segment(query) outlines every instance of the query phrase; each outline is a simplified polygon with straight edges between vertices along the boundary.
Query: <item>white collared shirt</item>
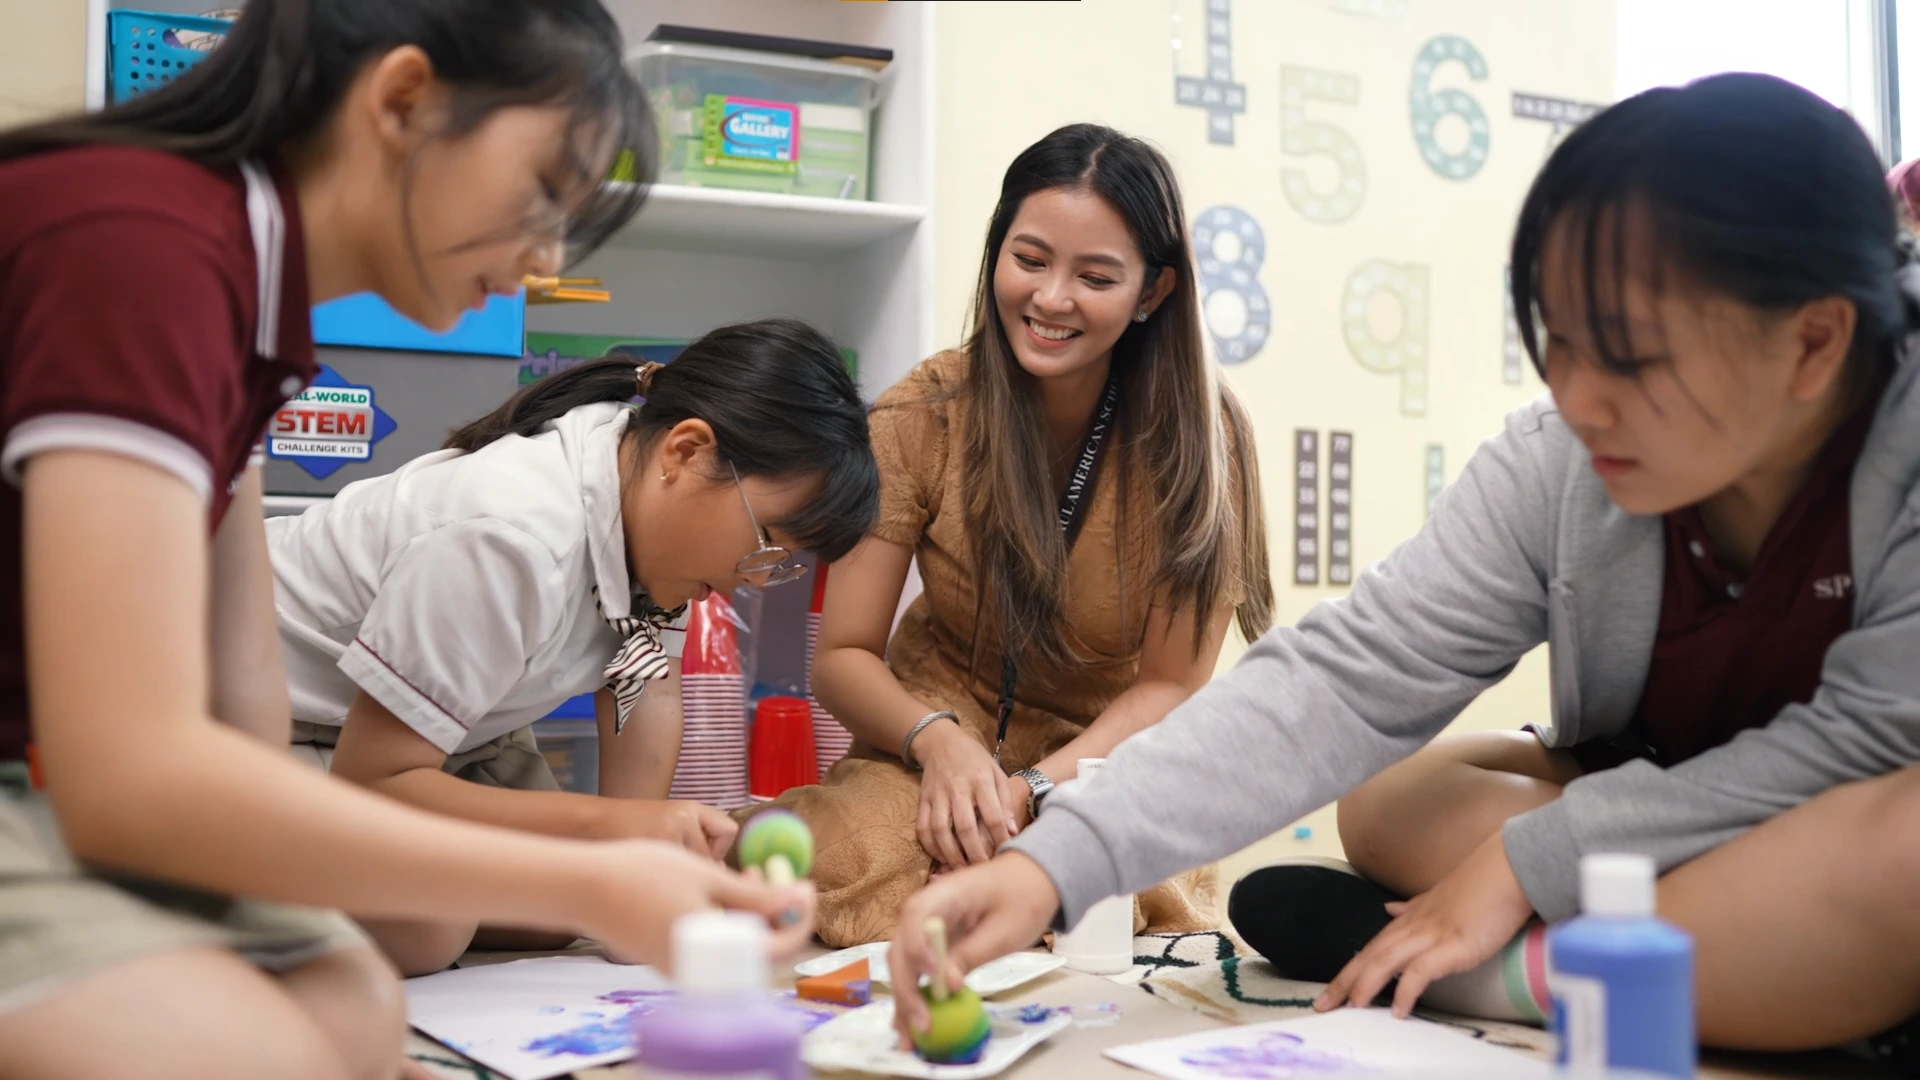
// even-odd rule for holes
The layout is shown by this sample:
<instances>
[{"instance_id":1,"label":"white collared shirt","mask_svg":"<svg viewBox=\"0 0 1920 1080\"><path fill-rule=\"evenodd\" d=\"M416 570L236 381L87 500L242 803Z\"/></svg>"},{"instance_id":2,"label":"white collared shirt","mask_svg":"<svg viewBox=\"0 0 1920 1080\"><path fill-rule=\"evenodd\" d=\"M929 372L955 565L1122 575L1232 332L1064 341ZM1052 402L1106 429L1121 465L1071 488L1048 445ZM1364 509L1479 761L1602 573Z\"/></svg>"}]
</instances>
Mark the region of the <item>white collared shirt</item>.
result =
<instances>
[{"instance_id":1,"label":"white collared shirt","mask_svg":"<svg viewBox=\"0 0 1920 1080\"><path fill-rule=\"evenodd\" d=\"M530 438L508 435L472 454L444 450L420 457L388 475L357 482L299 516L268 519L267 531L275 578L276 607L296 720L340 726L357 691L364 690L435 746L450 754L467 750L540 719L567 698L604 687L604 668L622 642L595 602L596 586L610 617L626 616L635 606L622 529L617 454L629 407L607 403L577 407ZM667 632L661 641L669 655L680 656L685 632Z\"/></svg>"}]
</instances>

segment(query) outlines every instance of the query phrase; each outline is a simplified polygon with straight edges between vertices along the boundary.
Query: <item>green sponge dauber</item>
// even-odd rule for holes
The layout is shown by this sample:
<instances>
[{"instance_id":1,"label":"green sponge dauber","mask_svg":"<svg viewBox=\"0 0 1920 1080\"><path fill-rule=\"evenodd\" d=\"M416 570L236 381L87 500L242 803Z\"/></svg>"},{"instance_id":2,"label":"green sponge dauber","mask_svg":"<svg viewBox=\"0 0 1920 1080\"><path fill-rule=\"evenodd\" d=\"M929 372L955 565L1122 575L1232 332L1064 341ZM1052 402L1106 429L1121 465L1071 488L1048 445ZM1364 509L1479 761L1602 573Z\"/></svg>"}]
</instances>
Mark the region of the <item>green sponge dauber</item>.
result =
<instances>
[{"instance_id":1,"label":"green sponge dauber","mask_svg":"<svg viewBox=\"0 0 1920 1080\"><path fill-rule=\"evenodd\" d=\"M737 853L741 868L757 867L771 884L784 885L810 874L814 855L814 843L811 830L798 816L786 811L774 810L757 815L743 828Z\"/></svg>"}]
</instances>

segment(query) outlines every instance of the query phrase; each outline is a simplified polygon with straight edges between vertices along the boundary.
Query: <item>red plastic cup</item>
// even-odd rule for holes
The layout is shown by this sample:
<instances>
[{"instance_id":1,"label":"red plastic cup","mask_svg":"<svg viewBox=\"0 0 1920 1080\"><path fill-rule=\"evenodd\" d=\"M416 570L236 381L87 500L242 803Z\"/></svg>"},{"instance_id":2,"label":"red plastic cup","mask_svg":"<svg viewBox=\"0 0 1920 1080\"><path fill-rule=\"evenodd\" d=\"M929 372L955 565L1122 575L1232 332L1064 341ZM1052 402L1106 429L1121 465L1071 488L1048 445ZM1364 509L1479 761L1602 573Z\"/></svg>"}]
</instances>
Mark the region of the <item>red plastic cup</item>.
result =
<instances>
[{"instance_id":1,"label":"red plastic cup","mask_svg":"<svg viewBox=\"0 0 1920 1080\"><path fill-rule=\"evenodd\" d=\"M818 771L810 705L805 699L790 697L769 697L758 702L750 741L749 760L750 794L757 799L773 799L792 787L817 783Z\"/></svg>"}]
</instances>

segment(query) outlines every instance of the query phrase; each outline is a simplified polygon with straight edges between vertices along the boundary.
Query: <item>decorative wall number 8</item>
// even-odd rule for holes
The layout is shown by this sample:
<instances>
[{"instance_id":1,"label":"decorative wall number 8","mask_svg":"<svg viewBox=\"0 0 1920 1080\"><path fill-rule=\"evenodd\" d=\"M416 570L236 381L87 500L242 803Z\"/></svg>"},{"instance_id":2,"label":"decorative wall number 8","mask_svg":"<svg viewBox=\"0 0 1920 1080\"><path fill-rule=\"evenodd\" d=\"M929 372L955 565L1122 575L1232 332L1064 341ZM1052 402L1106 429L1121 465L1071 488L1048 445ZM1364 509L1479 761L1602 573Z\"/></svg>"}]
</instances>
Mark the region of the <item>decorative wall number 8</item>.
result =
<instances>
[{"instance_id":1,"label":"decorative wall number 8","mask_svg":"<svg viewBox=\"0 0 1920 1080\"><path fill-rule=\"evenodd\" d=\"M1431 77L1441 65L1455 60L1463 64L1473 80L1484 80L1489 72L1482 54L1465 38L1444 34L1428 41L1418 53L1413 67L1409 95L1412 127L1416 145L1427 164L1442 177L1459 181L1473 177L1485 164L1491 143L1488 117L1478 102L1461 89L1431 90ZM1440 121L1450 114L1461 118L1469 129L1466 148L1455 154L1442 147L1435 135Z\"/></svg>"},{"instance_id":2,"label":"decorative wall number 8","mask_svg":"<svg viewBox=\"0 0 1920 1080\"><path fill-rule=\"evenodd\" d=\"M1339 173L1330 192L1316 192L1305 169L1288 167L1281 171L1283 190L1291 205L1310 221L1331 225L1349 219L1360 209L1366 190L1366 171L1358 144L1350 133L1331 123L1308 120L1305 104L1312 99L1353 106L1360 101L1360 81L1352 75L1288 65L1281 68L1282 96L1282 152L1292 156L1322 156L1329 158Z\"/></svg>"},{"instance_id":3,"label":"decorative wall number 8","mask_svg":"<svg viewBox=\"0 0 1920 1080\"><path fill-rule=\"evenodd\" d=\"M1357 266L1346 282L1342 304L1344 336L1349 349L1360 366L1375 373L1400 375L1400 413L1416 417L1426 413L1428 394L1427 322L1428 318L1429 270L1424 265L1395 263L1376 258ZM1371 324L1369 309L1376 294L1392 296L1399 309L1399 332L1390 339L1377 336Z\"/></svg>"},{"instance_id":4,"label":"decorative wall number 8","mask_svg":"<svg viewBox=\"0 0 1920 1080\"><path fill-rule=\"evenodd\" d=\"M1271 329L1270 298L1256 277L1264 262L1264 234L1258 222L1241 207L1215 206L1203 212L1195 222L1193 234L1199 281L1203 295L1203 316L1216 344L1218 359L1225 364L1245 363L1262 349Z\"/></svg>"}]
</instances>

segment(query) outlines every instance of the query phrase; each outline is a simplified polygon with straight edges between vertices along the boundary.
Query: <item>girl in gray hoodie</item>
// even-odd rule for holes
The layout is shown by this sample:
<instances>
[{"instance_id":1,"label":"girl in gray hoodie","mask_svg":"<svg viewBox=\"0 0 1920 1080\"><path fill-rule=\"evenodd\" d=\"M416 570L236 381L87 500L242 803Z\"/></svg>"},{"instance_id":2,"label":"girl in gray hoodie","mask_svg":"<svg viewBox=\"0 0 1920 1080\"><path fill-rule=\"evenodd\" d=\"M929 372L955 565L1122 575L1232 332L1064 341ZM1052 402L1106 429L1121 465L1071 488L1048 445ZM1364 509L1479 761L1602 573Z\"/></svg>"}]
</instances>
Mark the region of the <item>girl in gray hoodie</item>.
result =
<instances>
[{"instance_id":1,"label":"girl in gray hoodie","mask_svg":"<svg viewBox=\"0 0 1920 1080\"><path fill-rule=\"evenodd\" d=\"M1632 97L1595 117L1558 147L1526 197L1513 243L1513 298L1526 344L1551 393L1514 414L1475 454L1420 532L1362 575L1352 593L1262 637L1241 661L1157 725L1117 748L1095 783L1049 801L1043 816L988 864L937 880L902 912L892 962L906 980L928 970L924 916L945 916L958 969L1030 943L1047 924L1073 925L1093 903L1226 855L1343 795L1342 838L1362 876L1294 868L1248 879L1231 904L1235 924L1289 976L1333 980L1320 1007L1369 1002L1393 980L1402 1014L1433 984L1525 966L1530 923L1575 915L1579 857L1590 852L1646 853L1661 867L1660 911L1696 938L1699 1033L1707 1044L1754 1049L1809 1048L1869 1036L1920 1012L1920 1005L1920 594L1920 366L1904 343L1916 326L1916 269L1867 138L1845 114L1804 90L1762 75L1728 75ZM1543 641L1551 650L1551 706L1532 732L1432 740L1461 709ZM909 995L900 1023L923 1019Z\"/></svg>"}]
</instances>

